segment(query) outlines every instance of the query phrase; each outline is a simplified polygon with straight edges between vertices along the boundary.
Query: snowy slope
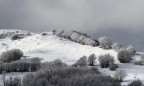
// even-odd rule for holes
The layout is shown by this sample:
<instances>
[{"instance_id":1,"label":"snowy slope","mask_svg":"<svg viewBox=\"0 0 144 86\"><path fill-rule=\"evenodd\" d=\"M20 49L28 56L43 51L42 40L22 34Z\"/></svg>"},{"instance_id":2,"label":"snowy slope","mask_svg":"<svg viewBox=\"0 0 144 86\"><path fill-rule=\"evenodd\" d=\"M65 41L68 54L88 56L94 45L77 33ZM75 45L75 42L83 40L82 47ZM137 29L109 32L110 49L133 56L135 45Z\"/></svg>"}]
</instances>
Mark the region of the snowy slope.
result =
<instances>
[{"instance_id":1,"label":"snowy slope","mask_svg":"<svg viewBox=\"0 0 144 86\"><path fill-rule=\"evenodd\" d=\"M41 36L41 34L34 34L32 35L19 40L12 40L8 38L0 40L1 45L0 46L1 50L0 53L7 50L16 48L20 49L24 52L26 56L33 57L39 57L43 59L42 61L51 61L56 59L60 59L65 62L69 64L71 64L73 63L82 56L84 55L89 56L91 54L95 53L97 57L98 56L103 54L107 54L109 53L115 57L116 57L117 53L113 50L104 50L98 47L92 47L87 45L83 45L70 41L66 39L61 38L55 35L51 35L51 34L45 36ZM4 44L6 45L3 45Z\"/></svg>"},{"instance_id":2,"label":"snowy slope","mask_svg":"<svg viewBox=\"0 0 144 86\"><path fill-rule=\"evenodd\" d=\"M115 61L119 66L120 67L116 70L125 70L128 74L127 78L126 78L124 83L122 84L128 83L135 79L139 79L143 81L144 81L144 75L143 70L144 72L144 66L138 66L131 64L133 63L125 64L121 64L117 59L117 52L116 52L113 50L105 50L98 47L93 47L86 45L82 45L71 41L63 38L61 38L55 35L50 34L45 36L41 36L41 34L35 33L33 33L33 35L25 37L25 38L17 40L11 40L10 38L0 39L0 53L1 53L7 50L16 48L20 49L25 53L23 54L29 58L38 57L42 59L42 62L51 61L55 60L56 59L60 59L64 62L68 64L72 64L77 60L84 55L89 56L89 55L94 53L97 57L100 55L109 54L115 57ZM98 66L99 70L103 73L109 75L113 75L114 72L109 71L109 69L102 69ZM14 32L18 30L1 30L0 33L13 31ZM20 31L20 33L21 33L25 34L29 32L27 31ZM140 56L135 56L135 58L138 58ZM98 60L97 63L98 64Z\"/></svg>"}]
</instances>

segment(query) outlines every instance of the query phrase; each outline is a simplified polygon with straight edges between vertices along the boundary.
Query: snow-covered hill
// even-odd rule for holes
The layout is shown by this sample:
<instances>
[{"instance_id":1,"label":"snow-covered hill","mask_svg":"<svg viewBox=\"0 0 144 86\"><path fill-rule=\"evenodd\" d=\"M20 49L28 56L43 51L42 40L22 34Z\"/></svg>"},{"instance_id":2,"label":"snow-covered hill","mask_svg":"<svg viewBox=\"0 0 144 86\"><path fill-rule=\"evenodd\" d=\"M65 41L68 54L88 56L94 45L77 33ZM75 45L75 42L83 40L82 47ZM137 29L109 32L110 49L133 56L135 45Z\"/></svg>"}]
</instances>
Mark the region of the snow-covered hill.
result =
<instances>
[{"instance_id":1,"label":"snow-covered hill","mask_svg":"<svg viewBox=\"0 0 144 86\"><path fill-rule=\"evenodd\" d=\"M121 64L117 59L117 52L116 52L113 50L105 50L101 48L97 47L93 47L88 45L82 45L78 43L70 41L70 40L59 37L55 35L51 34L51 32L48 32L47 31L48 35L43 36L39 33L30 33L33 34L28 36L27 36L22 39L15 40L11 40L10 37L7 37L3 39L0 39L0 53L1 53L7 50L16 48L20 49L25 53L23 54L29 58L38 57L42 59L42 62L51 61L56 60L54 59L59 59L68 64L72 64L81 57L85 55L86 56L88 56L94 53L97 57L100 55L109 54L115 57L115 64L116 62L119 66L120 67L116 70L125 70L128 74L127 78L125 80L126 84L128 82L130 82L135 79L139 79L144 81L144 75L143 70L144 72L144 67L142 66L138 66L131 63L125 64ZM31 32L26 31L16 30L6 30L2 29L4 30L0 30L0 33L13 32L15 33L17 31L19 32L17 33L26 34ZM99 70L104 73L110 75L112 75L114 72L109 71L109 69L101 69L98 65ZM97 60L97 65L98 63L98 58ZM136 56L134 57L139 57L137 56Z\"/></svg>"},{"instance_id":2,"label":"snow-covered hill","mask_svg":"<svg viewBox=\"0 0 144 86\"><path fill-rule=\"evenodd\" d=\"M116 57L117 53L113 50L104 50L98 47L94 47L86 45L82 45L78 43L74 42L71 41L63 38L61 38L55 35L50 34L43 36L40 34L33 33L33 35L25 37L25 38L17 40L11 40L10 38L0 39L0 46L1 50L0 53L7 50L16 48L20 49L24 52L26 56L31 57L37 57L42 58L42 61L52 61L56 59L60 59L65 62L69 64L71 64L73 63L81 57L85 55L88 56L93 53L97 56L110 53L112 55L115 57ZM11 30L11 32L15 32L15 30ZM25 30L23 33L27 33ZM6 30L9 31L10 33L10 30ZM4 32L2 31L0 31L0 32ZM21 31L20 31L21 33L23 32Z\"/></svg>"}]
</instances>

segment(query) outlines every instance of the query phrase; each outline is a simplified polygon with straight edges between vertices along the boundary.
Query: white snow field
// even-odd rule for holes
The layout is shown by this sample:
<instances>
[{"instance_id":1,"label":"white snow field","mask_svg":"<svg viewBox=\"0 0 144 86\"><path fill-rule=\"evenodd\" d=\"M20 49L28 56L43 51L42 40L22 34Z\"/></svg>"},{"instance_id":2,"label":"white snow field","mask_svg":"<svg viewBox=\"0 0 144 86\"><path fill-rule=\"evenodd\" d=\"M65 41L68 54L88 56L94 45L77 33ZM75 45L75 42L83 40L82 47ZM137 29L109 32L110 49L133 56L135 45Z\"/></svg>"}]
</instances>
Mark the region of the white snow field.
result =
<instances>
[{"instance_id":1,"label":"white snow field","mask_svg":"<svg viewBox=\"0 0 144 86\"><path fill-rule=\"evenodd\" d=\"M128 74L126 78L122 84L125 85L128 83L129 83L136 79L140 79L140 80L144 81L144 66L140 66L132 64L133 63L123 64L119 63L119 62L117 59L117 52L116 52L113 50L105 50L101 48L97 47L94 47L86 45L82 45L78 43L62 38L59 37L55 35L52 35L49 31L49 34L42 37L40 33L32 33L32 35L30 36L28 36L22 39L16 40L11 40L10 37L8 37L4 39L0 39L0 54L5 51L7 50L16 48L17 49L21 49L24 53L28 60L28 58L38 57L42 59L42 62L51 61L56 60L54 59L59 59L68 64L72 64L81 57L85 55L86 56L88 56L94 53L97 57L100 55L109 54L115 57L115 63L117 63L119 67L117 70L125 70L127 73ZM109 71L109 69L103 69L98 66L97 66L100 72L101 71L103 73L107 75L111 75L112 76L114 72ZM4 30L0 30L0 33L7 32L15 32L18 30L8 30L2 29ZM7 75L14 76L14 75L22 77L20 76L22 75L23 77L23 73L11 73ZM25 34L29 32L27 31L20 31L19 29L19 32ZM133 57L137 59L139 57L137 56ZM97 64L99 63L97 58ZM25 72L24 74L26 74Z\"/></svg>"}]
</instances>

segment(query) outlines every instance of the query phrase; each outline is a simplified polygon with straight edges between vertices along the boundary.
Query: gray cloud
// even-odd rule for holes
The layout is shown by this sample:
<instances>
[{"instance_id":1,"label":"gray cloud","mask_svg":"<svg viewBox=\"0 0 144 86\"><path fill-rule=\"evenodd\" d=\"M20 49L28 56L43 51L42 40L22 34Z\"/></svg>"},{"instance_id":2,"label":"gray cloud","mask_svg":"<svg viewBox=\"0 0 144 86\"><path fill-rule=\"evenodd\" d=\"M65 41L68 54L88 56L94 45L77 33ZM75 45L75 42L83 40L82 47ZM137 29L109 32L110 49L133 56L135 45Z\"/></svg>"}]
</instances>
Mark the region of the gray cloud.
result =
<instances>
[{"instance_id":1,"label":"gray cloud","mask_svg":"<svg viewBox=\"0 0 144 86\"><path fill-rule=\"evenodd\" d=\"M114 32L109 34L111 34L118 33L114 35L112 35L122 40L122 38L117 36L117 34L120 34L119 30L123 31L128 30L127 33L122 33L129 37L134 35L131 33L135 32L135 36L142 32L144 32L143 27L144 29L144 23L143 25L144 19L144 5L143 7L144 0L0 0L0 28L15 28L33 31L42 31L50 29L57 29L72 30L76 30L84 32L87 32L94 36L94 32L97 32L97 34L101 32L102 35L105 35L107 31L112 31Z\"/></svg>"},{"instance_id":2,"label":"gray cloud","mask_svg":"<svg viewBox=\"0 0 144 86\"><path fill-rule=\"evenodd\" d=\"M142 31L132 31L128 30L116 29L110 29L100 30L101 29L97 30L93 35L92 33L92 37L97 38L102 37L100 36L105 36L109 37L114 41L112 42L117 42L123 45L124 48L125 46L125 48L130 44L134 46L136 50L140 51L144 51L144 47L143 49L144 44L144 40L143 36L144 38L143 32L144 34L144 31L140 30Z\"/></svg>"}]
</instances>

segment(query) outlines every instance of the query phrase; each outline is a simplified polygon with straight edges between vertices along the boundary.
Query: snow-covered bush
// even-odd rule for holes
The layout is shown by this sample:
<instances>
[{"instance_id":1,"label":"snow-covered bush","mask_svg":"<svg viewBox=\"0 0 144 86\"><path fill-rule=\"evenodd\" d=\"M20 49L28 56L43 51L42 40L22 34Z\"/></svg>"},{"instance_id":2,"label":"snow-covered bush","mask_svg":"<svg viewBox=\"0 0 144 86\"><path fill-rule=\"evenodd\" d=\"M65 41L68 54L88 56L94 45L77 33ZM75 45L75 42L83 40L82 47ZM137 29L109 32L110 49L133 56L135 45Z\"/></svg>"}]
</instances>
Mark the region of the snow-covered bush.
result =
<instances>
[{"instance_id":1,"label":"snow-covered bush","mask_svg":"<svg viewBox=\"0 0 144 86\"><path fill-rule=\"evenodd\" d=\"M41 63L41 59L37 57L33 58L31 58L30 62L35 63Z\"/></svg>"},{"instance_id":2,"label":"snow-covered bush","mask_svg":"<svg viewBox=\"0 0 144 86\"><path fill-rule=\"evenodd\" d=\"M9 37L15 34L14 32L2 32L4 33L0 34L0 39L5 39L3 38Z\"/></svg>"},{"instance_id":3,"label":"snow-covered bush","mask_svg":"<svg viewBox=\"0 0 144 86\"><path fill-rule=\"evenodd\" d=\"M59 59L57 59L52 62L58 67L62 67L63 64L61 60Z\"/></svg>"},{"instance_id":4,"label":"snow-covered bush","mask_svg":"<svg viewBox=\"0 0 144 86\"><path fill-rule=\"evenodd\" d=\"M35 84L38 84L34 86L50 86L48 84L48 80L45 78L40 78L36 81L38 82Z\"/></svg>"},{"instance_id":5,"label":"snow-covered bush","mask_svg":"<svg viewBox=\"0 0 144 86\"><path fill-rule=\"evenodd\" d=\"M15 40L20 39L19 35L18 34L14 34L11 38L11 40Z\"/></svg>"},{"instance_id":6,"label":"snow-covered bush","mask_svg":"<svg viewBox=\"0 0 144 86\"><path fill-rule=\"evenodd\" d=\"M114 64L113 64L109 66L109 70L113 71L117 70L115 69L118 68L118 65Z\"/></svg>"},{"instance_id":7,"label":"snow-covered bush","mask_svg":"<svg viewBox=\"0 0 144 86\"><path fill-rule=\"evenodd\" d=\"M72 41L78 42L77 41L79 37L81 35L75 32L73 32L70 37Z\"/></svg>"},{"instance_id":8,"label":"snow-covered bush","mask_svg":"<svg viewBox=\"0 0 144 86\"><path fill-rule=\"evenodd\" d=\"M98 68L92 67L93 68L85 67L66 67L64 68L57 68L47 69L43 71L39 71L34 74L29 74L24 77L22 82L23 84L23 86L120 86L120 82L118 82L113 78L109 76L105 76L101 75L97 69ZM43 85L39 84L39 81L44 83ZM46 83L47 82L49 83Z\"/></svg>"},{"instance_id":9,"label":"snow-covered bush","mask_svg":"<svg viewBox=\"0 0 144 86\"><path fill-rule=\"evenodd\" d=\"M131 55L135 55L136 51L132 45L129 45L127 49L126 49Z\"/></svg>"},{"instance_id":10,"label":"snow-covered bush","mask_svg":"<svg viewBox=\"0 0 144 86\"><path fill-rule=\"evenodd\" d=\"M86 37L86 39L85 37L82 41L83 44L93 46L98 46L98 45L97 41L91 38Z\"/></svg>"},{"instance_id":11,"label":"snow-covered bush","mask_svg":"<svg viewBox=\"0 0 144 86\"><path fill-rule=\"evenodd\" d=\"M73 31L67 35L66 34L66 38L68 38L73 41L76 42L80 43L81 44L93 46L98 46L99 44L99 42L98 41L93 39L89 36L86 34L81 33L76 31Z\"/></svg>"},{"instance_id":12,"label":"snow-covered bush","mask_svg":"<svg viewBox=\"0 0 144 86\"><path fill-rule=\"evenodd\" d=\"M51 62L49 62L41 63L41 67L40 70L43 70L57 68L63 68L67 67L67 64L62 62L61 60L57 59Z\"/></svg>"},{"instance_id":13,"label":"snow-covered bush","mask_svg":"<svg viewBox=\"0 0 144 86\"><path fill-rule=\"evenodd\" d=\"M30 69L35 71L36 70L40 69L41 61L41 59L37 57L36 58L32 58L30 61L30 65L31 63L30 68Z\"/></svg>"},{"instance_id":14,"label":"snow-covered bush","mask_svg":"<svg viewBox=\"0 0 144 86\"><path fill-rule=\"evenodd\" d=\"M74 67L81 66L82 67L87 65L87 60L86 62L87 57L85 56L81 57L78 61L75 62L77 63L73 64Z\"/></svg>"},{"instance_id":15,"label":"snow-covered bush","mask_svg":"<svg viewBox=\"0 0 144 86\"><path fill-rule=\"evenodd\" d=\"M59 84L61 85L59 86L69 86L67 85L74 86L121 86L120 83L121 82L118 82L110 76L102 76L96 75L86 74L85 76L79 77L74 76L76 77L74 77L62 80Z\"/></svg>"},{"instance_id":16,"label":"snow-covered bush","mask_svg":"<svg viewBox=\"0 0 144 86\"><path fill-rule=\"evenodd\" d=\"M80 35L78 39L77 40L78 43L83 44L84 44L83 40L87 37L84 35Z\"/></svg>"},{"instance_id":17,"label":"snow-covered bush","mask_svg":"<svg viewBox=\"0 0 144 86\"><path fill-rule=\"evenodd\" d=\"M95 66L94 65L96 58L95 54L91 54L88 58L88 60L87 60L89 65L91 66Z\"/></svg>"},{"instance_id":18,"label":"snow-covered bush","mask_svg":"<svg viewBox=\"0 0 144 86\"><path fill-rule=\"evenodd\" d=\"M127 85L130 86L144 86L144 85L140 80L136 80L134 81Z\"/></svg>"},{"instance_id":19,"label":"snow-covered bush","mask_svg":"<svg viewBox=\"0 0 144 86\"><path fill-rule=\"evenodd\" d=\"M30 73L24 76L22 81L23 85L24 86L34 86L34 83L37 81L34 82L35 79L33 78L35 77L33 73ZM31 84L30 85L30 83L31 83Z\"/></svg>"},{"instance_id":20,"label":"snow-covered bush","mask_svg":"<svg viewBox=\"0 0 144 86\"><path fill-rule=\"evenodd\" d=\"M124 49L123 49L119 51L117 57L118 55L118 60L122 63L126 63L130 62L131 58L131 56L129 52L130 51L128 51Z\"/></svg>"},{"instance_id":21,"label":"snow-covered bush","mask_svg":"<svg viewBox=\"0 0 144 86\"><path fill-rule=\"evenodd\" d=\"M22 86L21 83L21 79L20 79L17 77L13 78L11 77L5 81L5 86Z\"/></svg>"},{"instance_id":22,"label":"snow-covered bush","mask_svg":"<svg viewBox=\"0 0 144 86\"><path fill-rule=\"evenodd\" d=\"M126 79L127 73L123 70L118 70L120 71L116 71L114 75L114 79L118 80L118 81L122 82L125 77Z\"/></svg>"},{"instance_id":23,"label":"snow-covered bush","mask_svg":"<svg viewBox=\"0 0 144 86\"><path fill-rule=\"evenodd\" d=\"M100 37L102 38L99 38L100 47L104 49L111 49L112 44L112 40L110 38L104 37Z\"/></svg>"},{"instance_id":24,"label":"snow-covered bush","mask_svg":"<svg viewBox=\"0 0 144 86\"><path fill-rule=\"evenodd\" d=\"M14 34L11 36L11 40L16 40L21 39L29 35L25 34Z\"/></svg>"},{"instance_id":25,"label":"snow-covered bush","mask_svg":"<svg viewBox=\"0 0 144 86\"><path fill-rule=\"evenodd\" d=\"M26 36L31 36L32 35L29 31L28 33L27 31Z\"/></svg>"},{"instance_id":26,"label":"snow-covered bush","mask_svg":"<svg viewBox=\"0 0 144 86\"><path fill-rule=\"evenodd\" d=\"M119 43L115 43L112 45L112 49L113 49L117 52L122 49L122 45L118 44Z\"/></svg>"},{"instance_id":27,"label":"snow-covered bush","mask_svg":"<svg viewBox=\"0 0 144 86\"><path fill-rule=\"evenodd\" d=\"M133 63L136 65L144 65L144 55L141 55L140 59L139 60L135 60Z\"/></svg>"},{"instance_id":28,"label":"snow-covered bush","mask_svg":"<svg viewBox=\"0 0 144 86\"><path fill-rule=\"evenodd\" d=\"M114 57L109 54L104 54L106 55L101 55L99 56L99 60L101 68L108 68L109 66L114 64L114 58L113 60Z\"/></svg>"},{"instance_id":29,"label":"snow-covered bush","mask_svg":"<svg viewBox=\"0 0 144 86\"><path fill-rule=\"evenodd\" d=\"M14 61L10 63L4 63L0 65L0 73L4 72L2 71L9 72L26 72L33 71L33 72L38 70L39 69L39 65L35 63L28 62L20 61Z\"/></svg>"},{"instance_id":30,"label":"snow-covered bush","mask_svg":"<svg viewBox=\"0 0 144 86\"><path fill-rule=\"evenodd\" d=\"M40 36L44 36L48 34L44 32L40 34L42 35Z\"/></svg>"},{"instance_id":31,"label":"snow-covered bush","mask_svg":"<svg viewBox=\"0 0 144 86\"><path fill-rule=\"evenodd\" d=\"M4 62L9 62L18 60L23 56L23 52L21 50L17 49L11 49L13 50L8 50L2 53L1 56L0 60Z\"/></svg>"},{"instance_id":32,"label":"snow-covered bush","mask_svg":"<svg viewBox=\"0 0 144 86\"><path fill-rule=\"evenodd\" d=\"M143 65L143 61L134 61L134 64L137 65Z\"/></svg>"}]
</instances>

